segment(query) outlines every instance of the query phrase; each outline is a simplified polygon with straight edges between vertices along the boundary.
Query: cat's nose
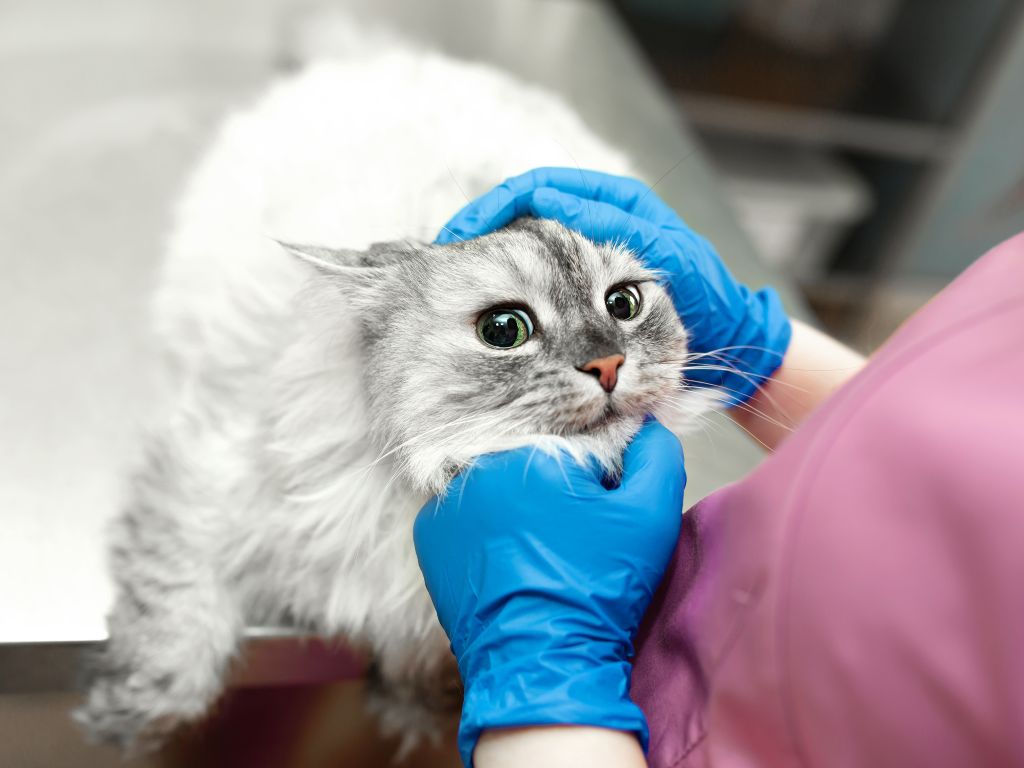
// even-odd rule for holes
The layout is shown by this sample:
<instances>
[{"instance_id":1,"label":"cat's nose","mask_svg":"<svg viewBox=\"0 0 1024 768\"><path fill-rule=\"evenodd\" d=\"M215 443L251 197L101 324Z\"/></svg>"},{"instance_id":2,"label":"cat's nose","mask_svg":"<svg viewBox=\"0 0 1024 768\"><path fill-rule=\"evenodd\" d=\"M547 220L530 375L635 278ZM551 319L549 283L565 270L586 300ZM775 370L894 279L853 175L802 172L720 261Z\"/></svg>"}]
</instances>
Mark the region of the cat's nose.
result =
<instances>
[{"instance_id":1,"label":"cat's nose","mask_svg":"<svg viewBox=\"0 0 1024 768\"><path fill-rule=\"evenodd\" d=\"M598 379L603 389L610 394L617 384L617 371L626 359L621 353L608 356L594 359L578 367L579 371L592 375Z\"/></svg>"}]
</instances>

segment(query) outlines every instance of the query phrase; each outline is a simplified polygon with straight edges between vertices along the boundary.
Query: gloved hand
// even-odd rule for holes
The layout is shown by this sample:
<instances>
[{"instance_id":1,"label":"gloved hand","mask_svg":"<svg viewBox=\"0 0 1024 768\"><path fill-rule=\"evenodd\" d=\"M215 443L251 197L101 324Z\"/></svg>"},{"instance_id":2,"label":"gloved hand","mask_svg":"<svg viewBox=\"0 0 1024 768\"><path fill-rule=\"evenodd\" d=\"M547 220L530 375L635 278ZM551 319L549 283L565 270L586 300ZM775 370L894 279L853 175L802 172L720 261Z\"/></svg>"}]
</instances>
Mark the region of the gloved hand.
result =
<instances>
[{"instance_id":1,"label":"gloved hand","mask_svg":"<svg viewBox=\"0 0 1024 768\"><path fill-rule=\"evenodd\" d=\"M465 207L442 230L437 242L444 243L481 236L526 215L557 220L597 242L623 242L649 267L663 272L664 281L689 336L690 352L697 353L684 370L685 377L696 384L720 388L733 405L749 400L759 384L771 376L780 365L791 336L791 326L776 292L768 287L754 292L734 279L709 242L690 229L647 185L632 179L576 169L542 168L511 178Z\"/></svg>"},{"instance_id":2,"label":"gloved hand","mask_svg":"<svg viewBox=\"0 0 1024 768\"><path fill-rule=\"evenodd\" d=\"M647 728L643 713L628 699L633 638L676 544L680 528L685 474L681 447L674 435L654 420L643 426L625 452L622 480L616 489L606 490L596 469L581 466L567 456L555 457L529 448L484 456L453 480L445 496L426 503L414 526L415 547L428 589L459 665L465 691L458 743L465 766L471 766L472 752L483 730L498 727L561 724L590 725L635 732L646 749Z\"/></svg>"}]
</instances>

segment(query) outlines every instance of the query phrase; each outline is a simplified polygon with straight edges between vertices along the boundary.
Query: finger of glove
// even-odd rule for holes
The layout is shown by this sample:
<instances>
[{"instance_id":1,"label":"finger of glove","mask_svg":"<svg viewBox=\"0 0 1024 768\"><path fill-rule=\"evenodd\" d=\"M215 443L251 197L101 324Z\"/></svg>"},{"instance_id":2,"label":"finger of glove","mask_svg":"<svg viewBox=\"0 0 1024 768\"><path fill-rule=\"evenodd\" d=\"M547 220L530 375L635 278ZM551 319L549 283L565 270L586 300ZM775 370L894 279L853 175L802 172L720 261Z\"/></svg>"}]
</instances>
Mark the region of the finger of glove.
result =
<instances>
[{"instance_id":1,"label":"finger of glove","mask_svg":"<svg viewBox=\"0 0 1024 768\"><path fill-rule=\"evenodd\" d=\"M593 200L607 203L630 211L649 189L646 184L633 178L618 176L601 172L576 168L554 167L541 167L528 172L517 178L524 188L535 189L543 187L550 187L566 193Z\"/></svg>"},{"instance_id":2,"label":"finger of glove","mask_svg":"<svg viewBox=\"0 0 1024 768\"><path fill-rule=\"evenodd\" d=\"M524 175L526 188L537 189L547 187L588 200L606 203L633 214L657 226L665 226L682 223L674 212L655 194L650 186L637 179L575 168L538 168Z\"/></svg>"},{"instance_id":3,"label":"finger of glove","mask_svg":"<svg viewBox=\"0 0 1024 768\"><path fill-rule=\"evenodd\" d=\"M647 420L624 451L622 477L619 492L651 498L652 505L659 497L663 502L675 504L675 509L681 509L682 499L686 478L683 449L679 440L671 431L652 418Z\"/></svg>"},{"instance_id":4,"label":"finger of glove","mask_svg":"<svg viewBox=\"0 0 1024 768\"><path fill-rule=\"evenodd\" d=\"M528 202L532 192L541 186L562 187L591 198L591 192L608 194L616 188L607 174L564 168L538 168L510 178L465 206L443 228L436 241L441 244L481 236L507 225L528 212Z\"/></svg>"},{"instance_id":5,"label":"finger of glove","mask_svg":"<svg viewBox=\"0 0 1024 768\"><path fill-rule=\"evenodd\" d=\"M452 514L446 506L446 501L453 494L460 494L463 478L456 478L449 486L444 495L431 498L421 508L414 522L413 529L414 546L423 566L424 555L440 555L447 548L450 538L447 534L447 530L458 526L458 520L452 521L453 514L457 516L460 510L456 509Z\"/></svg>"},{"instance_id":6,"label":"finger of glove","mask_svg":"<svg viewBox=\"0 0 1024 768\"><path fill-rule=\"evenodd\" d=\"M491 190L462 208L443 228L434 242L442 245L482 236L507 225L517 218L527 214L530 191L520 189L509 180Z\"/></svg>"},{"instance_id":7,"label":"finger of glove","mask_svg":"<svg viewBox=\"0 0 1024 768\"><path fill-rule=\"evenodd\" d=\"M661 269L663 259L658 255L656 247L659 240L659 230L648 222L611 204L586 199L551 188L542 188L535 191L530 200L530 212L537 217L554 219L579 232L595 242L622 244L634 251L650 268Z\"/></svg>"},{"instance_id":8,"label":"finger of glove","mask_svg":"<svg viewBox=\"0 0 1024 768\"><path fill-rule=\"evenodd\" d=\"M509 179L461 209L443 228L436 241L439 245L481 236L508 224L516 218L525 214L524 204L533 191L541 187L549 187L590 200L608 203L622 209L633 212L654 222L662 222L672 212L651 191L648 186L635 179L575 168L542 167Z\"/></svg>"},{"instance_id":9,"label":"finger of glove","mask_svg":"<svg viewBox=\"0 0 1024 768\"><path fill-rule=\"evenodd\" d=\"M677 213L664 202L646 182L633 178L575 169L538 169L535 179L548 182L536 186L546 186L587 199L607 203L640 217L659 227L685 226Z\"/></svg>"},{"instance_id":10,"label":"finger of glove","mask_svg":"<svg viewBox=\"0 0 1024 768\"><path fill-rule=\"evenodd\" d=\"M417 518L417 529L448 531L442 535L460 541L489 529L496 533L508 527L510 521L533 513L530 505L510 516L508 508L518 506L517 500L550 493L560 494L566 503L573 499L590 499L604 492L601 482L604 472L596 460L590 457L580 457L580 462L566 451L549 451L536 446L525 446L517 449L479 456L452 479L443 495L425 505Z\"/></svg>"}]
</instances>

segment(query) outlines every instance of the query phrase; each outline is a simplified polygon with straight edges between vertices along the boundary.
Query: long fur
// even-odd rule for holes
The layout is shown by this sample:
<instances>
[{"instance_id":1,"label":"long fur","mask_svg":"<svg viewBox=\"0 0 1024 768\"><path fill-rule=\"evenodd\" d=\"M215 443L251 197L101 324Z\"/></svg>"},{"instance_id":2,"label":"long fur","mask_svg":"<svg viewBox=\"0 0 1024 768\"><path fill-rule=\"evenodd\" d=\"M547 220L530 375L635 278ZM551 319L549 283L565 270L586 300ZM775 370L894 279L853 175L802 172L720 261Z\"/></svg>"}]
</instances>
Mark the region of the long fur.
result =
<instances>
[{"instance_id":1,"label":"long fur","mask_svg":"<svg viewBox=\"0 0 1024 768\"><path fill-rule=\"evenodd\" d=\"M79 719L92 734L136 749L157 742L177 724L200 717L221 692L224 675L246 625L285 623L364 644L372 650L380 679L403 695L379 707L395 729L425 726L409 714L409 690L439 690L451 660L411 549L411 522L423 503L478 454L521 445L596 457L612 472L644 414L671 400L673 411L702 409L704 401L680 391L685 335L665 293L626 249L594 244L552 222L524 221L483 239L443 246L426 245L454 210L504 177L537 165L574 163L624 174L633 170L622 154L599 140L557 97L491 70L397 43L357 60L326 61L276 85L255 106L229 118L185 189L155 303L156 324L176 396L170 418L155 430L133 482L133 499L115 525L110 559L120 594L109 618L110 638ZM481 311L505 301L529 306L537 321L536 337L515 350L490 350L476 337L475 322ZM577 366L612 343L627 355L611 399ZM626 282L641 285L641 315L628 323L613 320L603 305L608 288Z\"/></svg>"}]
</instances>

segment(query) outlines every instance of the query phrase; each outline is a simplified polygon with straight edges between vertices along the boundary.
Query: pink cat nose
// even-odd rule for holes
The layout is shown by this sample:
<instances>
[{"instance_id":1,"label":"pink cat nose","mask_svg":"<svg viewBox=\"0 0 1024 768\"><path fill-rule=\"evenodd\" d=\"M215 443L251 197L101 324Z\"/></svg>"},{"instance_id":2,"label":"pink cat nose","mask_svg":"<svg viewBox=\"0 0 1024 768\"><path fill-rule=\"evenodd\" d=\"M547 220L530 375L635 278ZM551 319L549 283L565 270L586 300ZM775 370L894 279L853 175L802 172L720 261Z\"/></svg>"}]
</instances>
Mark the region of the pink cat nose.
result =
<instances>
[{"instance_id":1,"label":"pink cat nose","mask_svg":"<svg viewBox=\"0 0 1024 768\"><path fill-rule=\"evenodd\" d=\"M602 387L606 392L611 393L616 386L618 369L625 361L624 355L620 354L613 355L594 359L578 367L580 371L592 375L599 380Z\"/></svg>"}]
</instances>

